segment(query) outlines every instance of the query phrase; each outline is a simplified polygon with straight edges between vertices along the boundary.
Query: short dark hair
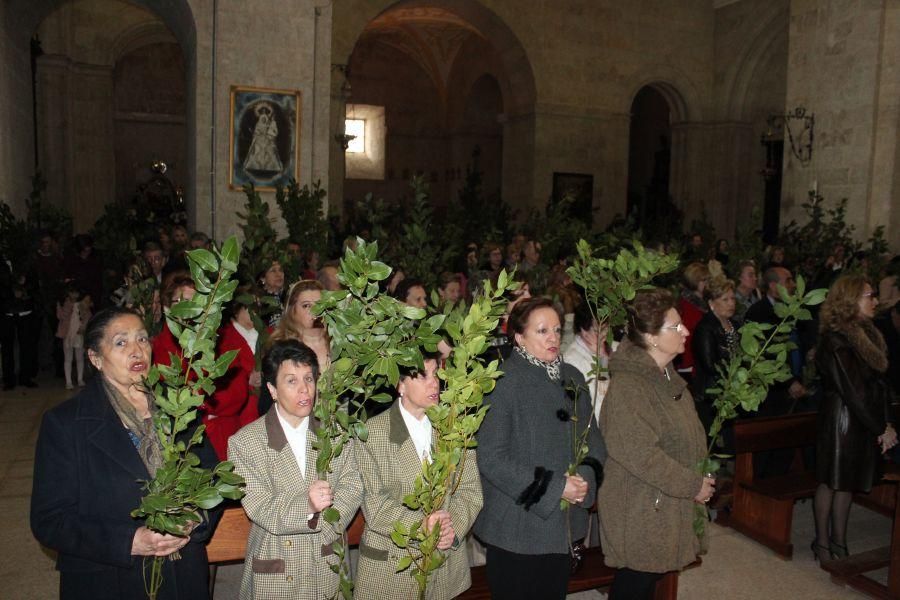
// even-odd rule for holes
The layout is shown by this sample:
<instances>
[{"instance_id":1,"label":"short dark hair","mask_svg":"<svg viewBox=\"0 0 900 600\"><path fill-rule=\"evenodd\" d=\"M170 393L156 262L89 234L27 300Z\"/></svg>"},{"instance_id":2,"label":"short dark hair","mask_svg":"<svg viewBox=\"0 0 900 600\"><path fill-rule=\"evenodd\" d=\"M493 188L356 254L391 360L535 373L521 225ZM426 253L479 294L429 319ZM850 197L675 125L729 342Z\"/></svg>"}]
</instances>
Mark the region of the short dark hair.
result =
<instances>
[{"instance_id":1,"label":"short dark hair","mask_svg":"<svg viewBox=\"0 0 900 600\"><path fill-rule=\"evenodd\" d=\"M143 244L142 251L143 253L159 251L161 252L162 248L160 244L155 241L148 241Z\"/></svg>"},{"instance_id":2,"label":"short dark hair","mask_svg":"<svg viewBox=\"0 0 900 600\"><path fill-rule=\"evenodd\" d=\"M196 231L190 235L190 240L202 242L205 246L210 241L209 237L204 232L200 231Z\"/></svg>"},{"instance_id":3,"label":"short dark hair","mask_svg":"<svg viewBox=\"0 0 900 600\"><path fill-rule=\"evenodd\" d=\"M86 326L84 334L84 347L96 353L100 353L101 349L101 343L106 333L106 330L111 322L116 319L123 316L130 315L142 318L141 314L137 311L131 308L117 306L113 306L99 311L91 317Z\"/></svg>"},{"instance_id":4,"label":"short dark hair","mask_svg":"<svg viewBox=\"0 0 900 600\"><path fill-rule=\"evenodd\" d=\"M422 372L418 367L412 366L406 366L400 365L398 368L400 375L400 381L408 377L414 378L419 376ZM422 350L423 364L432 359L440 364L441 358L440 352L431 352Z\"/></svg>"},{"instance_id":5,"label":"short dark hair","mask_svg":"<svg viewBox=\"0 0 900 600\"><path fill-rule=\"evenodd\" d=\"M647 349L647 344L642 335L646 334L655 334L659 332L664 323L666 313L675 306L675 298L669 290L662 288L654 288L652 289L639 291L627 308L628 313L627 334L628 339L640 348Z\"/></svg>"},{"instance_id":6,"label":"short dark hair","mask_svg":"<svg viewBox=\"0 0 900 600\"><path fill-rule=\"evenodd\" d=\"M401 302L406 302L409 293L413 287L421 287L425 290L425 285L421 280L414 278L404 278L396 287L394 293L394 297Z\"/></svg>"},{"instance_id":7,"label":"short dark hair","mask_svg":"<svg viewBox=\"0 0 900 600\"><path fill-rule=\"evenodd\" d=\"M447 271L443 271L438 278L438 289L444 289L449 283L456 282L461 284L461 278L459 273L455 273Z\"/></svg>"},{"instance_id":8,"label":"short dark hair","mask_svg":"<svg viewBox=\"0 0 900 600\"><path fill-rule=\"evenodd\" d=\"M509 316L507 323L507 335L510 345L516 346L515 335L524 333L526 327L531 314L535 311L541 308L551 308L559 314L559 312L552 300L541 297L533 297L524 300L516 304Z\"/></svg>"},{"instance_id":9,"label":"short dark hair","mask_svg":"<svg viewBox=\"0 0 900 600\"><path fill-rule=\"evenodd\" d=\"M582 331L589 331L593 328L596 321L589 305L585 299L582 299L574 311L573 325L575 333L578 333Z\"/></svg>"},{"instance_id":10,"label":"short dark hair","mask_svg":"<svg viewBox=\"0 0 900 600\"><path fill-rule=\"evenodd\" d=\"M262 374L265 382L276 385L278 371L284 362L290 362L307 366L311 369L314 379L318 381L319 373L318 359L314 351L297 339L281 339L273 342L266 351L262 359Z\"/></svg>"}]
</instances>

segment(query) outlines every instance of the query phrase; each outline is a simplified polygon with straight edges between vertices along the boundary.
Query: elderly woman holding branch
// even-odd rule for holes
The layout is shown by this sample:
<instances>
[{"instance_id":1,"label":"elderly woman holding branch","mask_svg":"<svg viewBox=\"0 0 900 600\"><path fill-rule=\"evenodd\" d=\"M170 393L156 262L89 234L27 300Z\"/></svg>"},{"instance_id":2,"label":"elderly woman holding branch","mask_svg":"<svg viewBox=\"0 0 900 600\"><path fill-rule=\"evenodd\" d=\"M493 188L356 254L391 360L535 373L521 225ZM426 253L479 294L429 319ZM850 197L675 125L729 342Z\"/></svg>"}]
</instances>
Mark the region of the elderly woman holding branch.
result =
<instances>
[{"instance_id":1,"label":"elderly woman holding branch","mask_svg":"<svg viewBox=\"0 0 900 600\"><path fill-rule=\"evenodd\" d=\"M706 437L685 382L673 367L672 360L684 351L689 332L682 322L671 293L661 289L638 292L629 309L627 336L609 361L611 383L600 414L600 424L609 454L605 467L605 479L599 495L599 506L601 541L607 565L618 569L610 591L610 598L635 600L653 597L656 582L666 572L679 570L694 561L700 550L700 541L693 531L693 503L707 503L714 492L714 480L694 470L706 453Z\"/></svg>"},{"instance_id":2,"label":"elderly woman holding branch","mask_svg":"<svg viewBox=\"0 0 900 600\"><path fill-rule=\"evenodd\" d=\"M153 423L154 399L144 383L152 361L151 342L138 312L119 307L102 310L88 322L83 340L92 366L99 372L78 395L45 413L37 443L31 509L31 527L37 540L58 552L57 567L60 572L60 597L64 599L114 600L145 597L144 557L167 556L180 551L181 559L164 562L164 577L158 600L205 598L208 594L208 565L204 541L209 534L207 523L182 536L155 533L129 514L140 505L143 494L142 481L150 480L163 463L162 447ZM192 447L205 466L217 463L210 447Z\"/></svg>"},{"instance_id":3,"label":"elderly woman holding branch","mask_svg":"<svg viewBox=\"0 0 900 600\"><path fill-rule=\"evenodd\" d=\"M560 359L561 333L560 318L551 301L543 298L529 298L517 303L509 316L507 333L515 349L503 364L504 375L486 400L490 408L477 435L479 455L478 460L484 494L484 507L474 527L475 533L486 546L487 576L492 598L549 600L565 598L571 569L571 542L585 537L588 519L587 509L595 497L605 455L603 441L596 427L591 427L591 402L581 372ZM583 439L589 448L587 459L570 474L576 443Z\"/></svg>"}]
</instances>

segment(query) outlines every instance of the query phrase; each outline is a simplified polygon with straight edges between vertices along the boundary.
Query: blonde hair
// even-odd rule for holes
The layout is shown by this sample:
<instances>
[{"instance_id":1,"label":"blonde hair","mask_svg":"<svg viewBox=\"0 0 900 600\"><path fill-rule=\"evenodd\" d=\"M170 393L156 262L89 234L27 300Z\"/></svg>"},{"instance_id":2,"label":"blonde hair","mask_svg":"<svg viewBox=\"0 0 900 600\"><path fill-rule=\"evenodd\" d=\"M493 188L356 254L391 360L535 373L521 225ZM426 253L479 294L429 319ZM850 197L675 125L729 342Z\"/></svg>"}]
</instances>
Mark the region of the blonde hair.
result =
<instances>
[{"instance_id":1,"label":"blonde hair","mask_svg":"<svg viewBox=\"0 0 900 600\"><path fill-rule=\"evenodd\" d=\"M276 328L270 336L270 341L274 341L288 339L302 340L302 329L300 325L296 320L294 316L294 309L299 299L301 293L315 290L324 291L324 287L319 281L312 279L305 279L295 282L290 288L282 316Z\"/></svg>"},{"instance_id":2,"label":"blonde hair","mask_svg":"<svg viewBox=\"0 0 900 600\"><path fill-rule=\"evenodd\" d=\"M733 281L724 277L714 277L709 280L706 288L704 289L703 298L708 302L719 298L730 291L734 291L735 285Z\"/></svg>"},{"instance_id":3,"label":"blonde hair","mask_svg":"<svg viewBox=\"0 0 900 600\"><path fill-rule=\"evenodd\" d=\"M820 313L820 332L833 331L845 331L848 326L861 320L859 308L859 301L864 291L865 285L869 283L866 277L856 274L850 274L839 277L830 288L826 299L822 305Z\"/></svg>"},{"instance_id":4,"label":"blonde hair","mask_svg":"<svg viewBox=\"0 0 900 600\"><path fill-rule=\"evenodd\" d=\"M710 273L708 268L704 263L698 262L693 262L686 266L683 273L683 280L686 287L691 291L696 292L698 289L701 281L710 277Z\"/></svg>"}]
</instances>

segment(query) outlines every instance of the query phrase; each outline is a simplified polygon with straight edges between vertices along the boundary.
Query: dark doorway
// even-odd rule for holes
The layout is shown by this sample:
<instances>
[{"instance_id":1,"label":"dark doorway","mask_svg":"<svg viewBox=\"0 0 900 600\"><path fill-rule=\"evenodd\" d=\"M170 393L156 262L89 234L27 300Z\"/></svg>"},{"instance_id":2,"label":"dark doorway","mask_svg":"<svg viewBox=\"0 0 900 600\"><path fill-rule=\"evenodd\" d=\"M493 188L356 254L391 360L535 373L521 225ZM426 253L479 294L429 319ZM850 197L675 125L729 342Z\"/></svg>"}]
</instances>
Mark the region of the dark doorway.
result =
<instances>
[{"instance_id":1,"label":"dark doorway","mask_svg":"<svg viewBox=\"0 0 900 600\"><path fill-rule=\"evenodd\" d=\"M763 139L762 143L766 152L766 167L763 172L765 183L763 219L763 239L768 244L774 244L778 236L780 225L780 211L783 168L783 161L784 141Z\"/></svg>"},{"instance_id":2,"label":"dark doorway","mask_svg":"<svg viewBox=\"0 0 900 600\"><path fill-rule=\"evenodd\" d=\"M645 86L638 91L632 104L631 113L629 152L628 192L628 214L640 224L644 223L648 217L658 213L669 203L669 179L671 156L670 139L671 141L670 108L668 103L661 93L651 86Z\"/></svg>"}]
</instances>

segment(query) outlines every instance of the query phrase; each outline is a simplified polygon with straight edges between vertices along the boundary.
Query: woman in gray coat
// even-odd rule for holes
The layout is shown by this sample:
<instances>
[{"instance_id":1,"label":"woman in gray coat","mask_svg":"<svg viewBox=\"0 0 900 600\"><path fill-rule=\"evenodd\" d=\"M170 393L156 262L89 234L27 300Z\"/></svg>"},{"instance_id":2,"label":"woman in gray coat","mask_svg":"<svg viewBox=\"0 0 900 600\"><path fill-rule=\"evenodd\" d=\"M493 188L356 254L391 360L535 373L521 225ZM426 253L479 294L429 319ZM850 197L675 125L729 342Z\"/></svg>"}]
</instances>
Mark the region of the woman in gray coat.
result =
<instances>
[{"instance_id":1,"label":"woman in gray coat","mask_svg":"<svg viewBox=\"0 0 900 600\"><path fill-rule=\"evenodd\" d=\"M667 571L679 570L693 561L700 550L700 543L692 528L694 503L707 503L714 490L714 481L697 472L696 467L706 452L706 438L686 384L673 367L672 360L683 351L689 332L682 322L671 293L663 288L639 292L630 306L627 337L610 359L610 386L600 414L600 424L609 454L605 467L605 479L598 499L601 541L607 566L618 568L610 592L610 600L653 598L656 581Z\"/></svg>"},{"instance_id":2,"label":"woman in gray coat","mask_svg":"<svg viewBox=\"0 0 900 600\"><path fill-rule=\"evenodd\" d=\"M486 401L490 406L478 435L478 464L482 479L484 506L474 526L474 532L486 546L487 576L492 598L549 600L565 598L571 566L566 526L572 527L572 540L584 538L587 522L585 498L594 499L605 455L602 438L595 426L587 431L588 457L574 475L567 475L567 469L574 459L574 443L591 421L591 407L583 376L573 367L560 361L560 319L550 300L532 297L517 304L508 319L508 334L515 349L503 364L504 375ZM568 502L567 511L560 508L562 498Z\"/></svg>"}]
</instances>

